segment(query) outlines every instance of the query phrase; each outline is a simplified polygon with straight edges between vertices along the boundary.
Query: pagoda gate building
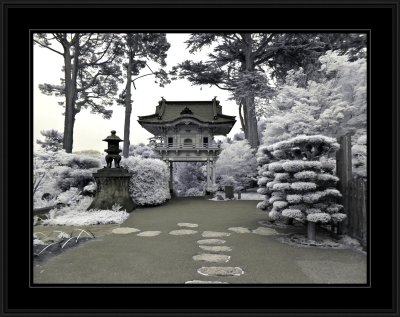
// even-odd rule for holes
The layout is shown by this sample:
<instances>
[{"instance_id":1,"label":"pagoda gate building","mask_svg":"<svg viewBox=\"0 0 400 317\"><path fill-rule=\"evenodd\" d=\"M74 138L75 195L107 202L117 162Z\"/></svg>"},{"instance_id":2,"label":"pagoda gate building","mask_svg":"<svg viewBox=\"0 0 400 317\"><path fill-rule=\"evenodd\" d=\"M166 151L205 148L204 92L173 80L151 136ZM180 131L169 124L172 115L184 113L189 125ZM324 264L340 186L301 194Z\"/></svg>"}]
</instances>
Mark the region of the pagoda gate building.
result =
<instances>
[{"instance_id":1,"label":"pagoda gate building","mask_svg":"<svg viewBox=\"0 0 400 317\"><path fill-rule=\"evenodd\" d=\"M236 121L234 116L230 116L222 114L222 108L219 101L215 98L210 101L168 101L162 98L157 107L155 114L144 116L140 116L138 121L141 126L154 135L150 142L161 157L169 166L170 170L170 189L173 190L173 162L206 162L207 166L207 186L206 190L210 190L215 183L215 164L217 156L221 150L220 144L214 141L214 136L219 135L226 135L229 133Z\"/></svg>"}]
</instances>

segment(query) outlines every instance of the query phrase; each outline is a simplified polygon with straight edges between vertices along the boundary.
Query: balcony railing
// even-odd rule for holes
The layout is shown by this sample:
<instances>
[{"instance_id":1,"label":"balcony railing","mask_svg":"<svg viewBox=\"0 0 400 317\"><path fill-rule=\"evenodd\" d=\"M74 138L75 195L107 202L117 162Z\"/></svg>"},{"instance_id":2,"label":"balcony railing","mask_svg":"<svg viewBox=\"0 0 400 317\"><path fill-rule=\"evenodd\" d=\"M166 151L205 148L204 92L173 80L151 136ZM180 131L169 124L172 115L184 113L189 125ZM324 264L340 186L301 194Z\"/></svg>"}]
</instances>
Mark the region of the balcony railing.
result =
<instances>
[{"instance_id":1,"label":"balcony railing","mask_svg":"<svg viewBox=\"0 0 400 317\"><path fill-rule=\"evenodd\" d=\"M220 149L221 147L221 145L216 143L203 143L201 144L156 144L156 149L169 149L173 150L182 149L195 149L199 150L204 149Z\"/></svg>"}]
</instances>

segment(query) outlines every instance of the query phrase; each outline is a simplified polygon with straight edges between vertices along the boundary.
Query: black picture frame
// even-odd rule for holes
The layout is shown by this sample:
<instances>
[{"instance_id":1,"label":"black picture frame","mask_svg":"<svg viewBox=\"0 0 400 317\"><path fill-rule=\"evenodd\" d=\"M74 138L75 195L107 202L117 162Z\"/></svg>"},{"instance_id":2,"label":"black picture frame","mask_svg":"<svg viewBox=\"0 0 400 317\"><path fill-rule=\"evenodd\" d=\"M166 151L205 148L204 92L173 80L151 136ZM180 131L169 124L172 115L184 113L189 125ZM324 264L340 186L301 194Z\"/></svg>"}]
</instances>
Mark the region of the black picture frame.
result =
<instances>
[{"instance_id":1,"label":"black picture frame","mask_svg":"<svg viewBox=\"0 0 400 317\"><path fill-rule=\"evenodd\" d=\"M281 0L221 1L121 1L76 1L72 0L50 1L39 0L27 1L0 0L2 23L1 32L1 91L2 101L0 109L1 127L1 216L1 314L5 316L53 315L114 316L118 315L139 316L303 316L313 315L330 316L399 316L399 186L399 18L400 2L396 1L326 1L322 0L306 1ZM368 146L369 162L370 227L368 248L370 277L369 286L301 286L297 285L277 286L237 286L233 287L203 286L116 287L75 285L43 287L32 286L30 279L30 244L29 228L31 221L29 211L32 205L30 192L31 158L33 142L32 129L32 111L31 32L37 30L61 29L65 30L80 29L104 30L111 29L206 31L231 29L251 31L271 29L278 30L363 30L369 33L369 125L370 141Z\"/></svg>"}]
</instances>

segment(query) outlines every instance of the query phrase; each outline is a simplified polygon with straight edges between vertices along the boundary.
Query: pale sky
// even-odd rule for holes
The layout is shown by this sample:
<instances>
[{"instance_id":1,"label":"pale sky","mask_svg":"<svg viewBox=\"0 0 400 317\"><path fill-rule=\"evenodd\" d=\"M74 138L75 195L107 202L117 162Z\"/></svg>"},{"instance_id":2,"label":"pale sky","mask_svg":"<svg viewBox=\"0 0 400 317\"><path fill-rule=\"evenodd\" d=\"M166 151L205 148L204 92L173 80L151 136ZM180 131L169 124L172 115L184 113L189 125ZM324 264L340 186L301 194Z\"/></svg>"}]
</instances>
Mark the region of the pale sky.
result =
<instances>
[{"instance_id":1,"label":"pale sky","mask_svg":"<svg viewBox=\"0 0 400 317\"><path fill-rule=\"evenodd\" d=\"M152 75L137 80L135 84L137 89L132 91L133 107L131 117L130 140L131 144L143 143L148 144L148 138L153 136L137 123L138 116L153 114L158 101L163 97L167 100L212 100L215 95L220 102L224 114L236 116L237 122L228 136L232 137L236 133L240 132L240 125L237 104L229 99L229 92L214 87L202 86L192 86L188 80L176 80L162 88L155 83ZM55 129L63 133L64 117L64 108L57 103L64 100L64 97L46 96L39 91L38 85L43 83L60 84L60 78L64 76L61 70L63 61L61 56L47 49L34 45L33 55L34 115L34 139L35 149L41 147L36 144L36 139L45 139L39 132L43 130ZM110 135L110 130L116 130L118 136L122 139L124 126L124 107L116 104L110 108L113 112L112 118L108 120L97 114L91 114L89 109L84 109L76 115L74 130L74 136L73 151L88 150L96 150L103 152L107 144L101 140ZM206 57L206 53L192 55L187 52L184 42L190 34L167 34L168 41L171 45L168 53L166 70L186 59L198 60Z\"/></svg>"}]
</instances>

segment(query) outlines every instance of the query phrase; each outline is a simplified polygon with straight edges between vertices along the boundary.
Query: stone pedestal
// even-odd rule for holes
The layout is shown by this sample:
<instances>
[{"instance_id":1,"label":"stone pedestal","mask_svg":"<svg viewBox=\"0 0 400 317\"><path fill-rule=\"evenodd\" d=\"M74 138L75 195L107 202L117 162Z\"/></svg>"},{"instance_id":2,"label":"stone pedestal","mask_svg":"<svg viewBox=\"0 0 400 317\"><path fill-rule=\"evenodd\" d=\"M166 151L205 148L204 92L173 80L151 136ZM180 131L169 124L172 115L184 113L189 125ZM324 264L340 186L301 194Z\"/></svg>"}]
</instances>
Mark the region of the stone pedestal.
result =
<instances>
[{"instance_id":1,"label":"stone pedestal","mask_svg":"<svg viewBox=\"0 0 400 317\"><path fill-rule=\"evenodd\" d=\"M106 209L111 210L114 204L118 204L129 213L136 208L136 206L129 194L128 188L131 175L125 168L104 168L97 171L97 173L93 173L93 177L95 178L97 185L96 195L92 203L88 209Z\"/></svg>"}]
</instances>

